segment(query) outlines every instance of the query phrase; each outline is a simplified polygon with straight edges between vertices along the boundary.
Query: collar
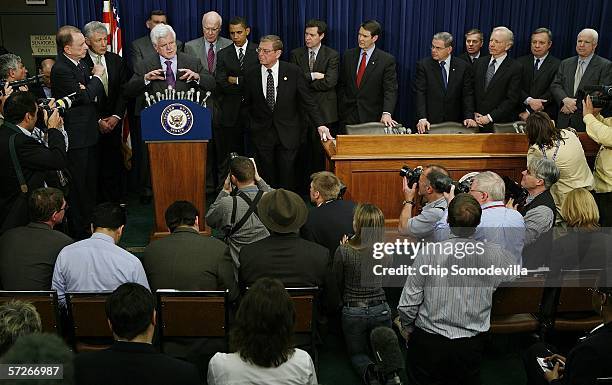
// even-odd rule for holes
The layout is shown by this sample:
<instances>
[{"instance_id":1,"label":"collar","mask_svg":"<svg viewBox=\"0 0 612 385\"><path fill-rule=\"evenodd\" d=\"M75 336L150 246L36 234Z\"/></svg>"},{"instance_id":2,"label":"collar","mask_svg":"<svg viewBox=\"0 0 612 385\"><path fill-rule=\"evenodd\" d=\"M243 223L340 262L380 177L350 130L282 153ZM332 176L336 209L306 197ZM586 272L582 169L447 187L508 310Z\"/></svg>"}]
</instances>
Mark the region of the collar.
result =
<instances>
[{"instance_id":1,"label":"collar","mask_svg":"<svg viewBox=\"0 0 612 385\"><path fill-rule=\"evenodd\" d=\"M16 125L26 136L31 137L32 137L32 133L26 129L18 125Z\"/></svg>"},{"instance_id":2,"label":"collar","mask_svg":"<svg viewBox=\"0 0 612 385\"><path fill-rule=\"evenodd\" d=\"M242 188L238 188L240 189L238 190L246 193L247 192L257 192L259 189L257 185L250 185Z\"/></svg>"},{"instance_id":3,"label":"collar","mask_svg":"<svg viewBox=\"0 0 612 385\"><path fill-rule=\"evenodd\" d=\"M473 60L478 59L480 56L480 51L479 51L474 55L472 55L468 53L468 57L469 57Z\"/></svg>"},{"instance_id":4,"label":"collar","mask_svg":"<svg viewBox=\"0 0 612 385\"><path fill-rule=\"evenodd\" d=\"M206 48L210 48L211 43L213 45L213 47L216 47L218 40L218 39L213 42L212 43L208 41L207 41L205 37L203 37L204 43Z\"/></svg>"},{"instance_id":5,"label":"collar","mask_svg":"<svg viewBox=\"0 0 612 385\"><path fill-rule=\"evenodd\" d=\"M115 341L113 345L110 348L110 350L117 351L135 353L140 353L155 354L157 353L155 349L152 345L153 344L124 341Z\"/></svg>"},{"instance_id":6,"label":"collar","mask_svg":"<svg viewBox=\"0 0 612 385\"><path fill-rule=\"evenodd\" d=\"M451 59L452 55L449 54L449 55L446 59L438 61L437 60L438 64L439 65L443 60L445 63L445 67L450 66Z\"/></svg>"},{"instance_id":7,"label":"collar","mask_svg":"<svg viewBox=\"0 0 612 385\"><path fill-rule=\"evenodd\" d=\"M89 49L88 48L88 53L91 58L94 59L98 57L99 56L101 56L104 61L105 54L100 55L94 52ZM95 61L94 62L95 64Z\"/></svg>"},{"instance_id":8,"label":"collar","mask_svg":"<svg viewBox=\"0 0 612 385\"><path fill-rule=\"evenodd\" d=\"M244 46L238 47L234 42L234 47L236 50L237 52L241 47L245 53L248 45L248 38L243 45Z\"/></svg>"},{"instance_id":9,"label":"collar","mask_svg":"<svg viewBox=\"0 0 612 385\"><path fill-rule=\"evenodd\" d=\"M533 57L533 62L536 63L534 62L538 59L540 59L540 63L543 63L549 54L549 53L548 51L545 55L540 58L538 58L534 56Z\"/></svg>"},{"instance_id":10,"label":"collar","mask_svg":"<svg viewBox=\"0 0 612 385\"><path fill-rule=\"evenodd\" d=\"M95 232L91 235L90 239L97 239L109 242L113 244L114 245L115 244L114 239L110 236L102 233L96 232Z\"/></svg>"},{"instance_id":11,"label":"collar","mask_svg":"<svg viewBox=\"0 0 612 385\"><path fill-rule=\"evenodd\" d=\"M320 207L332 202L336 201L336 199L331 199L327 200L323 202L322 202L315 207Z\"/></svg>"},{"instance_id":12,"label":"collar","mask_svg":"<svg viewBox=\"0 0 612 385\"><path fill-rule=\"evenodd\" d=\"M171 64L177 64L177 53L173 58L169 59L162 57L164 56L158 55L161 63L164 64L169 60L173 63Z\"/></svg>"},{"instance_id":13,"label":"collar","mask_svg":"<svg viewBox=\"0 0 612 385\"><path fill-rule=\"evenodd\" d=\"M271 69L273 74L278 74L279 70L279 66L280 60L276 60L278 61L269 69ZM263 73L267 73L268 68L262 65L261 67Z\"/></svg>"},{"instance_id":14,"label":"collar","mask_svg":"<svg viewBox=\"0 0 612 385\"><path fill-rule=\"evenodd\" d=\"M176 228L172 234L181 233L190 233L199 234L196 230L190 227L185 226L181 226L181 227Z\"/></svg>"},{"instance_id":15,"label":"collar","mask_svg":"<svg viewBox=\"0 0 612 385\"><path fill-rule=\"evenodd\" d=\"M446 201L444 197L441 197L434 201L430 202L429 202L424 206L431 207L440 207L445 205L441 204L446 202Z\"/></svg>"},{"instance_id":16,"label":"collar","mask_svg":"<svg viewBox=\"0 0 612 385\"><path fill-rule=\"evenodd\" d=\"M486 202L481 205L481 209L483 210L491 208L494 208L505 207L504 202L502 201L494 201L490 202Z\"/></svg>"},{"instance_id":17,"label":"collar","mask_svg":"<svg viewBox=\"0 0 612 385\"><path fill-rule=\"evenodd\" d=\"M39 222L30 222L27 226L27 227L41 229L48 230L52 230L52 229L48 224Z\"/></svg>"},{"instance_id":18,"label":"collar","mask_svg":"<svg viewBox=\"0 0 612 385\"><path fill-rule=\"evenodd\" d=\"M363 52L367 52L366 53L368 57L372 54L376 47L376 46L374 43L370 48L366 50L362 49L360 49L360 56L362 56Z\"/></svg>"},{"instance_id":19,"label":"collar","mask_svg":"<svg viewBox=\"0 0 612 385\"><path fill-rule=\"evenodd\" d=\"M578 57L578 62L583 61L586 66L585 67L589 64L595 54L593 52L592 54L585 58L584 59L579 56Z\"/></svg>"},{"instance_id":20,"label":"collar","mask_svg":"<svg viewBox=\"0 0 612 385\"><path fill-rule=\"evenodd\" d=\"M494 58L491 54L490 62L489 60L489 66L493 59L494 60L496 61L496 65L499 67L503 62L508 55L506 51L503 55L498 58Z\"/></svg>"},{"instance_id":21,"label":"collar","mask_svg":"<svg viewBox=\"0 0 612 385\"><path fill-rule=\"evenodd\" d=\"M323 44L319 43L318 46L312 48L308 48L308 53L310 56L310 52L314 52L316 58L320 49L322 45Z\"/></svg>"},{"instance_id":22,"label":"collar","mask_svg":"<svg viewBox=\"0 0 612 385\"><path fill-rule=\"evenodd\" d=\"M68 56L64 53L62 54L71 62L76 66L78 66L79 62L80 61L76 61Z\"/></svg>"}]
</instances>

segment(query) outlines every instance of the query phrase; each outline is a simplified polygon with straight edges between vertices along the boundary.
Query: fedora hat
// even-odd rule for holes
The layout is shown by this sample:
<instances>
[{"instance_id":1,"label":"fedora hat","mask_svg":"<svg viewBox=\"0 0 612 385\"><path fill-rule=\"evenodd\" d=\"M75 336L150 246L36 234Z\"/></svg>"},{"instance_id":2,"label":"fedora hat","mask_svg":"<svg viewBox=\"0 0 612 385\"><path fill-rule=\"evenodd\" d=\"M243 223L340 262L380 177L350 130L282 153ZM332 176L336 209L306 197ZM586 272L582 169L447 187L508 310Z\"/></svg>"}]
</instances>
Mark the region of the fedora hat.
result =
<instances>
[{"instance_id":1,"label":"fedora hat","mask_svg":"<svg viewBox=\"0 0 612 385\"><path fill-rule=\"evenodd\" d=\"M308 210L304 202L298 194L281 188L273 191L265 193L260 200L258 204L258 215L262 223L271 231L279 233L286 233L297 232L307 220Z\"/></svg>"}]
</instances>

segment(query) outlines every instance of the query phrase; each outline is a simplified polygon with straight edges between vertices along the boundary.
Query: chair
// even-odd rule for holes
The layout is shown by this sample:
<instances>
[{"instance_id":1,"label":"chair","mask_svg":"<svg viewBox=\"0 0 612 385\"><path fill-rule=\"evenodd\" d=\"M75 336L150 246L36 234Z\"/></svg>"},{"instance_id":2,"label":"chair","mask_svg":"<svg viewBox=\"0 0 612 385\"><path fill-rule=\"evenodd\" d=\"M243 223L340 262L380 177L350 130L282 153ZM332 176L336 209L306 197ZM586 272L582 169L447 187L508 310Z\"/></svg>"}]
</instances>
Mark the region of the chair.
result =
<instances>
[{"instance_id":1,"label":"chair","mask_svg":"<svg viewBox=\"0 0 612 385\"><path fill-rule=\"evenodd\" d=\"M516 122L504 123L494 123L493 128L493 133L525 133L526 122L522 121L514 121Z\"/></svg>"},{"instance_id":2,"label":"chair","mask_svg":"<svg viewBox=\"0 0 612 385\"><path fill-rule=\"evenodd\" d=\"M462 124L457 122L441 122L443 123L431 124L428 133L431 134L473 134L478 133L478 128L470 127L466 127Z\"/></svg>"},{"instance_id":3,"label":"chair","mask_svg":"<svg viewBox=\"0 0 612 385\"><path fill-rule=\"evenodd\" d=\"M156 291L157 299L160 345L163 352L165 343L177 338L193 338L220 337L224 339L226 350L228 346L229 330L229 291L181 291L160 289Z\"/></svg>"},{"instance_id":4,"label":"chair","mask_svg":"<svg viewBox=\"0 0 612 385\"><path fill-rule=\"evenodd\" d=\"M40 316L42 325L42 331L45 332L61 335L62 331L61 324L61 320L58 309L58 299L56 290L50 291L0 291L0 303L7 302L12 299L29 302L35 307Z\"/></svg>"},{"instance_id":5,"label":"chair","mask_svg":"<svg viewBox=\"0 0 612 385\"><path fill-rule=\"evenodd\" d=\"M319 287L297 287L295 288L286 288L293 302L295 310L296 318L294 328L296 346L308 346L314 362L316 370L318 367L318 352L316 344L318 338L317 323L318 299Z\"/></svg>"},{"instance_id":6,"label":"chair","mask_svg":"<svg viewBox=\"0 0 612 385\"><path fill-rule=\"evenodd\" d=\"M400 124L392 128L386 127L383 123L377 122L369 122L365 123L350 125L346 125L346 131L348 135L376 135L399 134L409 134L411 131L407 129Z\"/></svg>"},{"instance_id":7,"label":"chair","mask_svg":"<svg viewBox=\"0 0 612 385\"><path fill-rule=\"evenodd\" d=\"M545 280L543 278L525 277L516 280L499 287L494 293L490 319L490 333L503 334L539 331L540 326L539 315Z\"/></svg>"},{"instance_id":8,"label":"chair","mask_svg":"<svg viewBox=\"0 0 612 385\"><path fill-rule=\"evenodd\" d=\"M588 270L562 270L561 273L560 289L558 293L558 299L552 322L552 326L555 331L572 331L587 332L603 322L602 317L594 312L592 305L592 295L591 288L596 287L600 274L600 270L596 269Z\"/></svg>"},{"instance_id":9,"label":"chair","mask_svg":"<svg viewBox=\"0 0 612 385\"><path fill-rule=\"evenodd\" d=\"M68 314L68 321L71 327L71 331L69 337L76 352L95 351L106 349L113 343L113 336L108 323L105 309L106 299L112 292L70 292L66 294L66 303Z\"/></svg>"}]
</instances>

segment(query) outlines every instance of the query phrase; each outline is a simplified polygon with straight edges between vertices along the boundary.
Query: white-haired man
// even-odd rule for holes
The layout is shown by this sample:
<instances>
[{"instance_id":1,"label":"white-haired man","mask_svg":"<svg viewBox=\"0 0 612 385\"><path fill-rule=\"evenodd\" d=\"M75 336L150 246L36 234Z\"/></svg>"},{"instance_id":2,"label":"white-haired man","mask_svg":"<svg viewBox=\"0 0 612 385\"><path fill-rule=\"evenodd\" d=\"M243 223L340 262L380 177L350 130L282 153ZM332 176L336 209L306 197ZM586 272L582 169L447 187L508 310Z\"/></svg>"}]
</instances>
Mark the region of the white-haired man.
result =
<instances>
[{"instance_id":1,"label":"white-haired man","mask_svg":"<svg viewBox=\"0 0 612 385\"><path fill-rule=\"evenodd\" d=\"M193 56L199 58L203 66L210 74L214 75L216 69L217 55L220 50L232 44L232 41L219 35L222 25L222 18L216 11L211 11L204 14L202 18L202 24L203 36L190 41L185 44L185 53Z\"/></svg>"}]
</instances>

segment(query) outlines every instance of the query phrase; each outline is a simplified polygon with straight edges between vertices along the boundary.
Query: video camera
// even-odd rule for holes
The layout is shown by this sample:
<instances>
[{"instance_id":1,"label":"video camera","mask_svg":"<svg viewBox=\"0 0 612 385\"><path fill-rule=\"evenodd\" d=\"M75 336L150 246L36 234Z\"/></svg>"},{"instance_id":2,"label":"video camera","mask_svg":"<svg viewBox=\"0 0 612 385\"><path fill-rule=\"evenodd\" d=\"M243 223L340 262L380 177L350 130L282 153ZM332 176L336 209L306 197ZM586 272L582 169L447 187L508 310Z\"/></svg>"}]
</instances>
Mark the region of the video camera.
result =
<instances>
[{"instance_id":1,"label":"video camera","mask_svg":"<svg viewBox=\"0 0 612 385\"><path fill-rule=\"evenodd\" d=\"M519 207L523 207L529 194L527 190L523 188L520 184L516 182L507 176L503 176L503 180L505 185L505 195L506 203L509 199L513 199L515 205L518 205Z\"/></svg>"},{"instance_id":2,"label":"video camera","mask_svg":"<svg viewBox=\"0 0 612 385\"><path fill-rule=\"evenodd\" d=\"M39 85L43 83L43 79L44 75L40 74L35 76L34 76L20 80L14 81L9 83L10 86L14 89L24 85L28 86L33 85ZM3 92L5 86L7 82L6 80L2 80L1 82L0 80L0 92Z\"/></svg>"},{"instance_id":3,"label":"video camera","mask_svg":"<svg viewBox=\"0 0 612 385\"><path fill-rule=\"evenodd\" d=\"M578 98L582 97L583 100L586 99L586 95L590 95L592 103L594 108L612 108L612 85L592 85L590 86L585 86L583 92L582 90L578 92L577 97ZM582 92L582 94L579 93Z\"/></svg>"}]
</instances>

